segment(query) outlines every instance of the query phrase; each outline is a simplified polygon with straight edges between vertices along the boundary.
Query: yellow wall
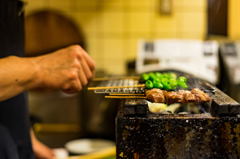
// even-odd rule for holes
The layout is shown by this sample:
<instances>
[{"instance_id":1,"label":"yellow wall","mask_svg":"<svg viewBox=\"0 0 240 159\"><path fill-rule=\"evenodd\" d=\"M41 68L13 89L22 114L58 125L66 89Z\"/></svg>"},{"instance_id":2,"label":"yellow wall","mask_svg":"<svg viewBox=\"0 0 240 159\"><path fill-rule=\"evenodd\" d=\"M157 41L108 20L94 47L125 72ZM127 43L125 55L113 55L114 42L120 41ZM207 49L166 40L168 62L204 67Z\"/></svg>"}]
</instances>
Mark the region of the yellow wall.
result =
<instances>
[{"instance_id":1,"label":"yellow wall","mask_svg":"<svg viewBox=\"0 0 240 159\"><path fill-rule=\"evenodd\" d=\"M240 1L238 0L229 0L229 4L228 9L229 9L228 14L229 12L228 19L228 30L229 38L232 40L240 40L240 11L239 6L240 8Z\"/></svg>"},{"instance_id":2,"label":"yellow wall","mask_svg":"<svg viewBox=\"0 0 240 159\"><path fill-rule=\"evenodd\" d=\"M158 9L160 0L28 0L28 4L26 8L26 15L38 9L46 9L46 8L58 10L70 17L81 27L85 34L87 45L87 50L92 57L96 62L98 69L103 69L112 74L125 74L126 72L125 66L127 60L135 59L137 55L137 43L140 38L149 39L163 38L198 39L204 39L206 31L206 0L173 0L173 10L171 16L161 15L160 14Z\"/></svg>"}]
</instances>

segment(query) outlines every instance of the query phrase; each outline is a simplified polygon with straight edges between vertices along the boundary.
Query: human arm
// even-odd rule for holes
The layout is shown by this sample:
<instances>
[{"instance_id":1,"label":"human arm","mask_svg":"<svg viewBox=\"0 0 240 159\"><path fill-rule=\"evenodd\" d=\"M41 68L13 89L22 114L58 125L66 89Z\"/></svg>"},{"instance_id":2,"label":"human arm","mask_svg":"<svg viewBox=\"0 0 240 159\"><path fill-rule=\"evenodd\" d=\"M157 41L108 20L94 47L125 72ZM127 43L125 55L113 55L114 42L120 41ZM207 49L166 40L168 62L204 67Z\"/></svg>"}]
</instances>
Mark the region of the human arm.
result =
<instances>
[{"instance_id":1,"label":"human arm","mask_svg":"<svg viewBox=\"0 0 240 159\"><path fill-rule=\"evenodd\" d=\"M0 60L0 101L8 99L24 91L35 88L45 88L60 89L66 93L71 94L81 90L88 82L88 81L92 79L94 75L95 63L91 58L81 47L77 45L71 46L46 55L36 57L26 58L22 58L14 56L7 57Z\"/></svg>"},{"instance_id":2,"label":"human arm","mask_svg":"<svg viewBox=\"0 0 240 159\"><path fill-rule=\"evenodd\" d=\"M39 159L52 159L54 158L54 154L53 150L48 147L39 141L36 137L32 129L31 128L30 133L32 144L33 150L36 158Z\"/></svg>"}]
</instances>

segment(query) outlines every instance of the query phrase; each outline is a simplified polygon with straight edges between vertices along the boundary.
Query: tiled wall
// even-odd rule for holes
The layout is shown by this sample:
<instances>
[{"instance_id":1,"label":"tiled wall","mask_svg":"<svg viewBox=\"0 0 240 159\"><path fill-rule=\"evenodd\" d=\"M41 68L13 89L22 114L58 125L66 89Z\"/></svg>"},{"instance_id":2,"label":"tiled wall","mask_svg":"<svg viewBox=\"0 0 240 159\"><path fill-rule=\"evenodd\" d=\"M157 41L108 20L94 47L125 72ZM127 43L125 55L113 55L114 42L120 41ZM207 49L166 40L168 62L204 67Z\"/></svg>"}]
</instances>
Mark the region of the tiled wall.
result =
<instances>
[{"instance_id":1,"label":"tiled wall","mask_svg":"<svg viewBox=\"0 0 240 159\"><path fill-rule=\"evenodd\" d=\"M240 13L240 8L239 10L240 5L240 1L238 0L229 0L228 11L229 9L228 22L228 30L229 38L233 40L240 40L240 17L239 19Z\"/></svg>"},{"instance_id":2,"label":"tiled wall","mask_svg":"<svg viewBox=\"0 0 240 159\"><path fill-rule=\"evenodd\" d=\"M137 43L140 38L148 39L165 38L196 39L204 39L206 31L206 0L172 0L173 10L171 16L161 15L158 9L160 0L28 0L28 4L26 8L26 15L37 9L46 9L46 8L58 10L65 14L76 22L78 26L80 26L85 33L87 45L87 50L94 60L96 61L97 69L103 69L112 74L125 74L126 72L125 66L127 61L136 58L137 54Z\"/></svg>"}]
</instances>

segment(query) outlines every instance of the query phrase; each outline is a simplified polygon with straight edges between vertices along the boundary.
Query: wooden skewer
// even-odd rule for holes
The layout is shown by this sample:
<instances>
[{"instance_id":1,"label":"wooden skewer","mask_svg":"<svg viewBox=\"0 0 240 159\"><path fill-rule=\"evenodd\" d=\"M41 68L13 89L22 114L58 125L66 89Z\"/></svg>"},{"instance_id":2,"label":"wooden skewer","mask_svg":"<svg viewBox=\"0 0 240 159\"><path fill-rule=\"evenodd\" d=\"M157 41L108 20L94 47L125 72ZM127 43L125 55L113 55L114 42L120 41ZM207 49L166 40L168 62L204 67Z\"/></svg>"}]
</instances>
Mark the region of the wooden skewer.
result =
<instances>
[{"instance_id":1,"label":"wooden skewer","mask_svg":"<svg viewBox=\"0 0 240 159\"><path fill-rule=\"evenodd\" d=\"M105 98L134 98L147 99L147 97L143 96L105 96Z\"/></svg>"},{"instance_id":2,"label":"wooden skewer","mask_svg":"<svg viewBox=\"0 0 240 159\"><path fill-rule=\"evenodd\" d=\"M116 86L102 87L88 87L88 90L94 90L103 89L107 89L120 88L127 88L140 87L145 87L145 84L141 84L143 85L139 85L127 86Z\"/></svg>"},{"instance_id":3,"label":"wooden skewer","mask_svg":"<svg viewBox=\"0 0 240 159\"><path fill-rule=\"evenodd\" d=\"M94 78L93 81L98 81L111 80L124 79L136 79L137 80L141 78L138 76L124 76L122 77L106 77L98 78Z\"/></svg>"},{"instance_id":4,"label":"wooden skewer","mask_svg":"<svg viewBox=\"0 0 240 159\"><path fill-rule=\"evenodd\" d=\"M125 96L123 95L129 96L127 95L134 96L144 96L146 94L138 94L134 93L130 94L123 94L113 93L109 93L109 95L113 95L114 97L114 95L121 96Z\"/></svg>"}]
</instances>

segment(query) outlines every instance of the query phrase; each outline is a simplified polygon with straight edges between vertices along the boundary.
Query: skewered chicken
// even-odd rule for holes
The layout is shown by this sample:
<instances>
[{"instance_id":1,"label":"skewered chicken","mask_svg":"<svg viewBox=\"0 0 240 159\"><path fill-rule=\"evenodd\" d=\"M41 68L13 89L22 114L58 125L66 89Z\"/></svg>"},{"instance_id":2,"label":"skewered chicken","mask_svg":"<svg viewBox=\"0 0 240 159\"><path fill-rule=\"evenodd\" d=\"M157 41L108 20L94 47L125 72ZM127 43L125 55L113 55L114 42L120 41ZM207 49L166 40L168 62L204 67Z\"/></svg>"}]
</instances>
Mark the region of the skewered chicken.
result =
<instances>
[{"instance_id":1,"label":"skewered chicken","mask_svg":"<svg viewBox=\"0 0 240 159\"><path fill-rule=\"evenodd\" d=\"M211 102L211 99L208 94L204 93L204 92L197 88L195 88L190 91L182 90L177 91L179 92L170 91L172 92L167 92L167 91L154 88L154 89L149 90L145 93L148 100L152 102L159 103L165 103L169 105L169 104L178 103L188 103L193 102L197 103L206 102Z\"/></svg>"}]
</instances>

